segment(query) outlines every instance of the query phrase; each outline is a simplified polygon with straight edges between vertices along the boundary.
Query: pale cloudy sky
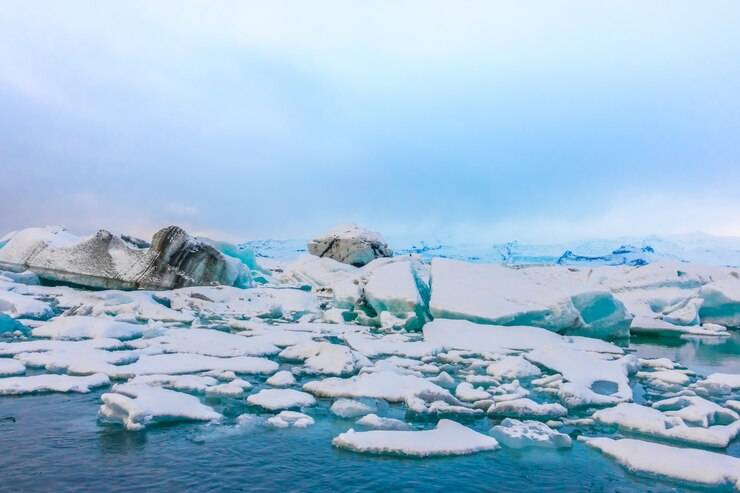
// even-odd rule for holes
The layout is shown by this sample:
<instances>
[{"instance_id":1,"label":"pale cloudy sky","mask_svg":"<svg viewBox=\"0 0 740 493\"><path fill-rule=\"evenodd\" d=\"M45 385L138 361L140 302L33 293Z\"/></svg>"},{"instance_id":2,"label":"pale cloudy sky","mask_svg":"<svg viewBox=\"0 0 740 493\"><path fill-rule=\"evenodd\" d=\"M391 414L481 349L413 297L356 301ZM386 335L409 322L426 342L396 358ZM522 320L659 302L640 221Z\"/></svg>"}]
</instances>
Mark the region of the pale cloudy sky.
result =
<instances>
[{"instance_id":1,"label":"pale cloudy sky","mask_svg":"<svg viewBox=\"0 0 740 493\"><path fill-rule=\"evenodd\" d=\"M146 236L167 223L181 224L195 232L234 239L305 237L341 222L358 221L392 236L447 237L468 241L554 241L578 238L698 231L740 236L740 2L734 1L486 1L102 2L0 1L0 232L34 225L63 224L80 233L104 227Z\"/></svg>"}]
</instances>

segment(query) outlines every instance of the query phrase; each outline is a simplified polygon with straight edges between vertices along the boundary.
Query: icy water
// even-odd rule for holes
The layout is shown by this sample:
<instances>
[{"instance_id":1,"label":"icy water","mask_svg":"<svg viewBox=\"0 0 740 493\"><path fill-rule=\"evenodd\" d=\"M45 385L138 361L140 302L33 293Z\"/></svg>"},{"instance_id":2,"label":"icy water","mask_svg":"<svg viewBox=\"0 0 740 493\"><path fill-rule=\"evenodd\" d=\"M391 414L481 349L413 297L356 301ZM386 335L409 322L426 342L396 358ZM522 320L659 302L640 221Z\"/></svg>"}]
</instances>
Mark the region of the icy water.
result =
<instances>
[{"instance_id":1,"label":"icy water","mask_svg":"<svg viewBox=\"0 0 740 493\"><path fill-rule=\"evenodd\" d=\"M361 455L332 448L331 438L348 429L353 422L330 416L327 401L309 411L316 419L316 425L307 429L276 430L261 426L239 428L233 425L176 424L152 427L142 432L128 432L114 426L99 424L95 418L100 392L83 395L51 394L0 399L0 491L26 492L47 491L331 491L550 491L631 492L710 491L676 483L632 475L611 460L575 441L572 449L564 451L533 449L518 451L507 449L461 457L414 459ZM703 374L715 371L740 372L740 334L716 344L693 341L667 345L664 341L634 339L631 345L641 357L667 356ZM232 419L246 410L239 400L223 401L217 407ZM465 423L485 432L494 423L487 418ZM737 440L728 450L731 455L740 456L740 445Z\"/></svg>"}]
</instances>

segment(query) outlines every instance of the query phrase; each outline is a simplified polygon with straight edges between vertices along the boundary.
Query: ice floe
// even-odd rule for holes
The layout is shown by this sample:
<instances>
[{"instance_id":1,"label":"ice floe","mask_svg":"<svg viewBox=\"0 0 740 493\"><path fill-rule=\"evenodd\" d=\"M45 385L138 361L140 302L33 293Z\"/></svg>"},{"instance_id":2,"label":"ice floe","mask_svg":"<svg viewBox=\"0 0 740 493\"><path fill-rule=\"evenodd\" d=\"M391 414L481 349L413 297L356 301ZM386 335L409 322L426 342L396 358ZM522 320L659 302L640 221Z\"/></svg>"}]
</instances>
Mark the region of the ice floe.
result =
<instances>
[{"instance_id":1,"label":"ice floe","mask_svg":"<svg viewBox=\"0 0 740 493\"><path fill-rule=\"evenodd\" d=\"M0 379L0 395L15 395L44 392L65 392L88 393L91 389L108 385L110 382L109 378L103 374L95 374L87 376L75 376L51 374L43 374L45 375L22 376L3 378Z\"/></svg>"},{"instance_id":2,"label":"ice floe","mask_svg":"<svg viewBox=\"0 0 740 493\"><path fill-rule=\"evenodd\" d=\"M292 372L286 370L282 370L277 372L266 380L266 384L275 387L288 387L295 384L296 380Z\"/></svg>"},{"instance_id":3,"label":"ice floe","mask_svg":"<svg viewBox=\"0 0 740 493\"><path fill-rule=\"evenodd\" d=\"M112 318L102 317L80 316L67 316L54 319L32 330L32 334L37 337L73 340L78 339L101 338L130 339L141 336L148 327L144 325L118 321Z\"/></svg>"},{"instance_id":4,"label":"ice floe","mask_svg":"<svg viewBox=\"0 0 740 493\"><path fill-rule=\"evenodd\" d=\"M498 425L493 427L490 432L493 437L499 442L505 446L511 448L541 447L550 448L567 448L571 446L572 442L571 438L567 435L552 429L544 423L537 421L522 421L510 418L506 418Z\"/></svg>"},{"instance_id":5,"label":"ice floe","mask_svg":"<svg viewBox=\"0 0 740 493\"><path fill-rule=\"evenodd\" d=\"M278 410L312 406L317 402L311 394L293 389L264 389L247 397L247 402L254 405L270 410Z\"/></svg>"},{"instance_id":6,"label":"ice floe","mask_svg":"<svg viewBox=\"0 0 740 493\"><path fill-rule=\"evenodd\" d=\"M330 410L334 415L344 418L354 418L377 412L377 406L372 402L366 400L364 401L353 399L340 398L333 403Z\"/></svg>"},{"instance_id":7,"label":"ice floe","mask_svg":"<svg viewBox=\"0 0 740 493\"><path fill-rule=\"evenodd\" d=\"M632 403L623 403L614 407L597 411L593 416L594 420L602 424L618 426L620 430L642 434L657 438L695 445L708 447L725 448L740 432L740 421L735 421L725 425L715 425L706 427L698 426L688 426L680 417L661 412L660 410Z\"/></svg>"},{"instance_id":8,"label":"ice floe","mask_svg":"<svg viewBox=\"0 0 740 493\"><path fill-rule=\"evenodd\" d=\"M301 428L305 428L314 424L315 422L313 418L306 414L294 411L281 411L280 413L267 419L266 423L271 426L278 428L286 428L290 427Z\"/></svg>"},{"instance_id":9,"label":"ice floe","mask_svg":"<svg viewBox=\"0 0 740 493\"><path fill-rule=\"evenodd\" d=\"M420 431L397 431L377 430L361 432L357 432L352 429L335 437L332 442L334 446L361 453L390 454L421 457L453 455L462 455L495 449L499 447L498 442L492 437L482 434L454 421L441 419L435 429Z\"/></svg>"},{"instance_id":10,"label":"ice floe","mask_svg":"<svg viewBox=\"0 0 740 493\"><path fill-rule=\"evenodd\" d=\"M393 418L381 417L376 414L372 413L359 418L355 423L364 427L382 430L407 430L411 427L407 423L401 420Z\"/></svg>"},{"instance_id":11,"label":"ice floe","mask_svg":"<svg viewBox=\"0 0 740 493\"><path fill-rule=\"evenodd\" d=\"M19 375L25 373L26 369L25 365L20 361L13 359L4 358L0 358L0 377Z\"/></svg>"},{"instance_id":12,"label":"ice floe","mask_svg":"<svg viewBox=\"0 0 740 493\"><path fill-rule=\"evenodd\" d=\"M712 486L728 486L740 491L740 459L730 456L698 449L682 448L634 439L613 439L604 437L594 438L580 437L586 444L611 457L632 472Z\"/></svg>"},{"instance_id":13,"label":"ice floe","mask_svg":"<svg viewBox=\"0 0 740 493\"><path fill-rule=\"evenodd\" d=\"M220 420L222 416L211 408L201 403L197 397L184 393L145 384L118 384L113 387L112 392L102 394L101 399L103 403L100 407L99 412L100 418L106 421L121 423L128 430L139 430L151 424L172 421L188 420L199 421L215 421Z\"/></svg>"}]
</instances>

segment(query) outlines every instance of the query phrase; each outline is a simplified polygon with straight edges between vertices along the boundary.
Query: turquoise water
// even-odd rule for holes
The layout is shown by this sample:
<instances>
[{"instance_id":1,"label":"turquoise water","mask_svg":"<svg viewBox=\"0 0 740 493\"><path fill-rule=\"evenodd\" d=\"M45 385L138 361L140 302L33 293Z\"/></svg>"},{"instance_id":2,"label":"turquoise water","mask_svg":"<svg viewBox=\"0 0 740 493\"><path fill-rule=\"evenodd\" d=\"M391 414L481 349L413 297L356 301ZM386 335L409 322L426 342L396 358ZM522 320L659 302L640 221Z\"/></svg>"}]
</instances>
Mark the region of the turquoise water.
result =
<instances>
[{"instance_id":1,"label":"turquoise water","mask_svg":"<svg viewBox=\"0 0 740 493\"><path fill-rule=\"evenodd\" d=\"M101 391L85 395L52 394L0 398L0 469L2 476L0 491L179 491L369 491L546 491L635 492L708 491L680 484L632 475L613 461L575 441L573 449L562 451L532 449L521 451L507 449L461 457L414 459L361 455L332 448L331 438L348 429L353 422L329 415L327 400L308 411L316 420L316 425L307 429L272 429L262 426L238 428L231 424L236 416L248 410L240 399L208 402L230 418L221 426L182 423L152 427L142 432L128 432L112 425L100 425L95 418ZM636 339L631 346L641 356L668 356L702 373L717 371L740 372L740 333L717 345L683 342L668 345L663 341ZM483 432L495 423L487 418L465 423ZM736 440L726 452L740 457L740 444ZM565 429L576 436L581 430Z\"/></svg>"}]
</instances>

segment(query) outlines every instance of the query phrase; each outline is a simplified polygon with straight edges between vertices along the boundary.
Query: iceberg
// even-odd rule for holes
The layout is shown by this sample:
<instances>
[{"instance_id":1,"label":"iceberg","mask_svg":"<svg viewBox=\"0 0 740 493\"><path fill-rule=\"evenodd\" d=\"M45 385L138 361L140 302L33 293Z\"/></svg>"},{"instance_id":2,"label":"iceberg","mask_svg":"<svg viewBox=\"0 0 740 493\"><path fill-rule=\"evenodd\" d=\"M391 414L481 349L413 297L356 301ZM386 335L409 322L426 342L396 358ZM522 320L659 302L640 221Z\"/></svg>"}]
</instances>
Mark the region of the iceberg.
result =
<instances>
[{"instance_id":1,"label":"iceberg","mask_svg":"<svg viewBox=\"0 0 740 493\"><path fill-rule=\"evenodd\" d=\"M225 255L209 244L194 238L177 226L170 226L155 233L150 246L145 248L125 237L101 230L89 238L77 237L59 228L31 228L16 232L0 250L0 268L12 271L31 271L44 281L66 283L93 288L112 289L171 289L185 286L222 284L231 286L248 287L252 284L251 272L240 260Z\"/></svg>"},{"instance_id":2,"label":"iceberg","mask_svg":"<svg viewBox=\"0 0 740 493\"><path fill-rule=\"evenodd\" d=\"M379 233L373 232L356 225L351 224L338 226L332 230L308 243L308 252L318 257L328 257L343 263L361 267L376 258L392 256L392 252Z\"/></svg>"},{"instance_id":3,"label":"iceberg","mask_svg":"<svg viewBox=\"0 0 740 493\"><path fill-rule=\"evenodd\" d=\"M462 319L483 324L536 326L554 331L606 338L627 337L632 317L621 302L607 289L592 282L585 273L558 266L514 268L495 264L474 264L435 257L432 261L431 273L432 285L430 304L431 315L436 318Z\"/></svg>"}]
</instances>

